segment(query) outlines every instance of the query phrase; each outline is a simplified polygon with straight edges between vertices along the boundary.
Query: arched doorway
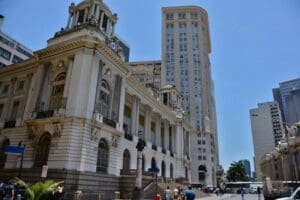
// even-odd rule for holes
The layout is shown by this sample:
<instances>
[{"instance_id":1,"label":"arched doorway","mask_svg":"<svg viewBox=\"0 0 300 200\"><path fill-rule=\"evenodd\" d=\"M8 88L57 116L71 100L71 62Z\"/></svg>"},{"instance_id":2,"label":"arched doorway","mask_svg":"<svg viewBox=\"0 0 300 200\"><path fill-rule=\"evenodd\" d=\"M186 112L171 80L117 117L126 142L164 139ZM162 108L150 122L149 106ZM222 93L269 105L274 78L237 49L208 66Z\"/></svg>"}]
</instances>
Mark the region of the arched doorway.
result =
<instances>
[{"instance_id":1,"label":"arched doorway","mask_svg":"<svg viewBox=\"0 0 300 200\"><path fill-rule=\"evenodd\" d=\"M170 178L173 179L173 164L171 162L170 167Z\"/></svg>"},{"instance_id":2,"label":"arched doorway","mask_svg":"<svg viewBox=\"0 0 300 200\"><path fill-rule=\"evenodd\" d=\"M102 138L99 142L98 149L97 163L97 167L96 171L99 172L104 172L106 173L108 169L108 165L109 151L108 144L105 139Z\"/></svg>"},{"instance_id":3,"label":"arched doorway","mask_svg":"<svg viewBox=\"0 0 300 200\"><path fill-rule=\"evenodd\" d=\"M204 182L206 173L207 171L207 169L205 165L200 165L198 169L198 177L200 182Z\"/></svg>"},{"instance_id":4,"label":"arched doorway","mask_svg":"<svg viewBox=\"0 0 300 200\"><path fill-rule=\"evenodd\" d=\"M51 140L51 135L48 133L44 133L40 138L37 146L35 160L34 166L37 167L42 167L43 165L47 165L48 158L49 156Z\"/></svg>"},{"instance_id":5,"label":"arched doorway","mask_svg":"<svg viewBox=\"0 0 300 200\"><path fill-rule=\"evenodd\" d=\"M5 165L7 159L7 155L4 153L5 147L9 145L10 143L9 139L4 139L1 145L0 150L0 169L2 169L6 166Z\"/></svg>"},{"instance_id":6,"label":"arched doorway","mask_svg":"<svg viewBox=\"0 0 300 200\"><path fill-rule=\"evenodd\" d=\"M166 162L162 161L161 168L161 175L164 179L166 177L165 174L165 163Z\"/></svg>"},{"instance_id":7,"label":"arched doorway","mask_svg":"<svg viewBox=\"0 0 300 200\"><path fill-rule=\"evenodd\" d=\"M130 169L130 153L128 149L125 149L123 155L123 169Z\"/></svg>"}]
</instances>

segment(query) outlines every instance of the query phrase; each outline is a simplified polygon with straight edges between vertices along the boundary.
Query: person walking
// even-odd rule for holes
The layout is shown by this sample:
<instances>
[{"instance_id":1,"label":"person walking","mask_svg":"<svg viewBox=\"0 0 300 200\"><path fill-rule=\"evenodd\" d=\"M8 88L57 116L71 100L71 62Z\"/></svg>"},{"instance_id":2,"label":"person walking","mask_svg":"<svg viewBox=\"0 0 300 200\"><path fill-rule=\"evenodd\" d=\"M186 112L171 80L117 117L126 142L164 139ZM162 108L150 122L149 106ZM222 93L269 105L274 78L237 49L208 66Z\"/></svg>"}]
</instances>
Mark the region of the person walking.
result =
<instances>
[{"instance_id":1,"label":"person walking","mask_svg":"<svg viewBox=\"0 0 300 200\"><path fill-rule=\"evenodd\" d=\"M55 200L63 200L63 187L60 185L58 185L54 193L53 198Z\"/></svg>"},{"instance_id":2,"label":"person walking","mask_svg":"<svg viewBox=\"0 0 300 200\"><path fill-rule=\"evenodd\" d=\"M262 199L261 198L261 188L259 187L257 187L257 190L258 200Z\"/></svg>"},{"instance_id":3,"label":"person walking","mask_svg":"<svg viewBox=\"0 0 300 200\"><path fill-rule=\"evenodd\" d=\"M171 195L172 193L168 185L165 191L165 199L167 200L171 200Z\"/></svg>"},{"instance_id":4,"label":"person walking","mask_svg":"<svg viewBox=\"0 0 300 200\"><path fill-rule=\"evenodd\" d=\"M244 200L244 195L245 191L241 186L240 192L242 200Z\"/></svg>"},{"instance_id":5,"label":"person walking","mask_svg":"<svg viewBox=\"0 0 300 200\"><path fill-rule=\"evenodd\" d=\"M189 184L187 191L186 189L185 194L186 200L195 200L195 192L193 191L191 186Z\"/></svg>"},{"instance_id":6,"label":"person walking","mask_svg":"<svg viewBox=\"0 0 300 200\"><path fill-rule=\"evenodd\" d=\"M178 200L179 198L179 191L178 187L175 187L174 192L174 200Z\"/></svg>"}]
</instances>

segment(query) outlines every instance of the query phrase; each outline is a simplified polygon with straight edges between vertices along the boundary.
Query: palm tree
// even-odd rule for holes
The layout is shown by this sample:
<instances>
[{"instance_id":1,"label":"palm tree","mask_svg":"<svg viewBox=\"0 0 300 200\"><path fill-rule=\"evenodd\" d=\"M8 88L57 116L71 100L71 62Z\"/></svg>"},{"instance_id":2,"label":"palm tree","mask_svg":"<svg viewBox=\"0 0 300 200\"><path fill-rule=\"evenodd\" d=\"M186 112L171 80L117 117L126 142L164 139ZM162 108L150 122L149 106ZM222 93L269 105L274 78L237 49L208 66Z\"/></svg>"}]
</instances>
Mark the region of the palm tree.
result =
<instances>
[{"instance_id":1,"label":"palm tree","mask_svg":"<svg viewBox=\"0 0 300 200\"><path fill-rule=\"evenodd\" d=\"M57 188L57 186L63 183L63 181L59 182L56 182L52 180L47 180L43 182L38 182L31 185L26 183L22 180L18 178L15 178L15 183L21 186L25 187L27 197L31 200L48 200L53 191Z\"/></svg>"},{"instance_id":2,"label":"palm tree","mask_svg":"<svg viewBox=\"0 0 300 200\"><path fill-rule=\"evenodd\" d=\"M242 162L243 161L238 161L240 162L233 162L229 168L227 172L227 177L228 181L248 181L249 179L246 172L245 168Z\"/></svg>"}]
</instances>

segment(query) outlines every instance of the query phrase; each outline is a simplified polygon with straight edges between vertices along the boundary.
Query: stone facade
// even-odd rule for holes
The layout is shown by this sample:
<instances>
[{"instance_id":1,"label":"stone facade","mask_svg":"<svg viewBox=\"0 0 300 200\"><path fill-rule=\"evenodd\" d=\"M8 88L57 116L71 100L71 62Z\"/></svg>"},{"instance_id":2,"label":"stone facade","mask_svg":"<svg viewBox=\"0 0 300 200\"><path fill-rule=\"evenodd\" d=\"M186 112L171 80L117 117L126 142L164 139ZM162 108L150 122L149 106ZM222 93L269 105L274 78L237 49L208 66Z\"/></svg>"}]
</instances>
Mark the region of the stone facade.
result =
<instances>
[{"instance_id":1,"label":"stone facade","mask_svg":"<svg viewBox=\"0 0 300 200\"><path fill-rule=\"evenodd\" d=\"M47 164L49 171L49 178L55 178L66 181L66 194L69 200L77 189L83 191L84 199L94 199L100 191L105 199L112 198L113 191L120 191L120 179L127 170L136 170L137 160L137 154L136 145L139 137L147 143L143 153L143 170L157 166L160 170L159 175L166 178L190 180L189 138L191 127L177 111L165 105L150 93L131 76L131 71L126 64L120 48L114 37L114 28L117 18L101 0L90 1L86 0L76 5L72 3L69 10L70 15L66 28L59 31L49 40L46 48L35 52L35 56L29 60L0 69L1 92L0 97L0 125L1 129L0 142L1 147L0 156L0 175L7 178L13 177L20 165L20 157L13 155L5 155L3 151L4 146L8 145L25 147L22 177L26 177L30 180L38 180L43 166ZM93 185L93 194L87 185Z\"/></svg>"},{"instance_id":2,"label":"stone facade","mask_svg":"<svg viewBox=\"0 0 300 200\"><path fill-rule=\"evenodd\" d=\"M296 124L289 129L289 139L283 138L281 141L272 151L264 155L260 161L261 172L263 177L269 177L273 180L288 181L300 181L300 125ZM291 132L295 132L292 135Z\"/></svg>"}]
</instances>

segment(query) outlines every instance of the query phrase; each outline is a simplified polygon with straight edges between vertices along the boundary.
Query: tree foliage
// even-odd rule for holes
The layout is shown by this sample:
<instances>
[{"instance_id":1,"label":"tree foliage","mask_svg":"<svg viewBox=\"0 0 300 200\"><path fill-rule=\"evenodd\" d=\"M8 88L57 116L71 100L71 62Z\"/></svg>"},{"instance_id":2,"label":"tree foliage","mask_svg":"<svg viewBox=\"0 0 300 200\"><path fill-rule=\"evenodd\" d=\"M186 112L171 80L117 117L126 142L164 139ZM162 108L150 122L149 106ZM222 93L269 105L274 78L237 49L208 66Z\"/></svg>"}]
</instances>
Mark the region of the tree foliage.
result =
<instances>
[{"instance_id":1,"label":"tree foliage","mask_svg":"<svg viewBox=\"0 0 300 200\"><path fill-rule=\"evenodd\" d=\"M39 182L32 184L25 183L24 181L18 178L15 178L15 183L21 186L25 187L27 197L31 200L48 200L53 191L57 188L57 186L63 183L64 182L56 182L52 180L47 180L43 182Z\"/></svg>"},{"instance_id":2,"label":"tree foliage","mask_svg":"<svg viewBox=\"0 0 300 200\"><path fill-rule=\"evenodd\" d=\"M229 168L227 172L227 180L232 182L237 181L248 181L249 179L247 175L246 170L242 162L243 161L238 161L240 162L233 162Z\"/></svg>"}]
</instances>

